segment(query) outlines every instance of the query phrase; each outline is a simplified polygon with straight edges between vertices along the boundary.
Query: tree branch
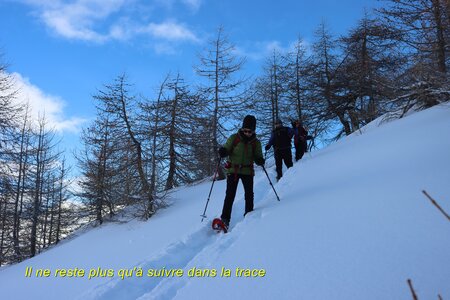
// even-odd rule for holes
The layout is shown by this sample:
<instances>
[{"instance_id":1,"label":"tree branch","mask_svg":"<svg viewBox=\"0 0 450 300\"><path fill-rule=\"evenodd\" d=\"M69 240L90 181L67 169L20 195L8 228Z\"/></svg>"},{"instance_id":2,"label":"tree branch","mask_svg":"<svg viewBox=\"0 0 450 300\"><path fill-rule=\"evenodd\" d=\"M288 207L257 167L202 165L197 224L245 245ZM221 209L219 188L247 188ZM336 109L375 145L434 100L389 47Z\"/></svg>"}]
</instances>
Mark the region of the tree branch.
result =
<instances>
[{"instance_id":1,"label":"tree branch","mask_svg":"<svg viewBox=\"0 0 450 300\"><path fill-rule=\"evenodd\" d=\"M411 291L412 295L414 300L418 300L418 298L412 285L412 283L411 279L408 279L407 282Z\"/></svg>"},{"instance_id":2,"label":"tree branch","mask_svg":"<svg viewBox=\"0 0 450 300\"><path fill-rule=\"evenodd\" d=\"M450 222L450 217L439 205L424 189L422 192L432 203L434 205L440 210L443 215L444 213L444 215Z\"/></svg>"}]
</instances>

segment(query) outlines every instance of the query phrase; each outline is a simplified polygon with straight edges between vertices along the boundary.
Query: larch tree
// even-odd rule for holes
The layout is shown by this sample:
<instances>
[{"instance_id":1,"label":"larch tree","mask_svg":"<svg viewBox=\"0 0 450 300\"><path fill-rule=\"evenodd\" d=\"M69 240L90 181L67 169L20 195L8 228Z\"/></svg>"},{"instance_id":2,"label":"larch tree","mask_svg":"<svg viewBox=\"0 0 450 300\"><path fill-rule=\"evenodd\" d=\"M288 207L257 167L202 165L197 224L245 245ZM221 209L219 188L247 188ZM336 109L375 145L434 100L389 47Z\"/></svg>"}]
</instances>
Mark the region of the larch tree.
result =
<instances>
[{"instance_id":1,"label":"larch tree","mask_svg":"<svg viewBox=\"0 0 450 300\"><path fill-rule=\"evenodd\" d=\"M200 56L200 62L195 68L198 75L205 78L205 83L199 88L201 97L209 111L207 112L211 122L210 126L211 138L202 142L210 151L208 157L209 170L210 175L214 172L219 144L225 140L228 136L230 125L229 120L240 114L239 110L243 102L243 97L245 93L245 89L244 85L246 79L238 76L246 60L237 56L235 47L229 40L224 31L223 27L219 27L215 38L209 41L209 48L204 51ZM221 168L220 178L224 178L224 174Z\"/></svg>"},{"instance_id":2,"label":"larch tree","mask_svg":"<svg viewBox=\"0 0 450 300\"><path fill-rule=\"evenodd\" d=\"M415 106L419 108L425 108L450 100L450 83L449 76L450 52L450 41L449 2L445 0L388 0L385 7L378 9L379 15L387 26L396 32L395 39L402 43L402 52L409 58L403 76L397 78L397 94L394 103L402 107L404 112Z\"/></svg>"}]
</instances>

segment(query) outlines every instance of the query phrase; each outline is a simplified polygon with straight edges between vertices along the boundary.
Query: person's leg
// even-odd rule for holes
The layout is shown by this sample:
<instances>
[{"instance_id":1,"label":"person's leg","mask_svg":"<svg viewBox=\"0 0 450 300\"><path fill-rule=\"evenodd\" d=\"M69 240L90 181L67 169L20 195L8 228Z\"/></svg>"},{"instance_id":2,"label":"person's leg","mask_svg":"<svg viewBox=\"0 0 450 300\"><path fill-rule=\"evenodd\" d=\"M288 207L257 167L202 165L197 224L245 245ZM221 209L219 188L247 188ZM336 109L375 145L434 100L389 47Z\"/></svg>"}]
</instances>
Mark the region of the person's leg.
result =
<instances>
[{"instance_id":1,"label":"person's leg","mask_svg":"<svg viewBox=\"0 0 450 300\"><path fill-rule=\"evenodd\" d=\"M226 224L228 226L229 222L231 218L232 207L236 193L238 182L238 178L235 178L234 174L229 174L227 177L227 183L226 194L222 211L221 218Z\"/></svg>"},{"instance_id":2,"label":"person's leg","mask_svg":"<svg viewBox=\"0 0 450 300\"><path fill-rule=\"evenodd\" d=\"M307 151L307 143L306 138L301 138L299 141L299 146L300 150L299 155L299 159L301 159L306 151Z\"/></svg>"},{"instance_id":3,"label":"person's leg","mask_svg":"<svg viewBox=\"0 0 450 300\"><path fill-rule=\"evenodd\" d=\"M291 149L287 149L285 150L284 151L284 161L287 168L289 168L293 166L292 156L292 152Z\"/></svg>"},{"instance_id":4,"label":"person's leg","mask_svg":"<svg viewBox=\"0 0 450 300\"><path fill-rule=\"evenodd\" d=\"M303 152L302 157L304 153L308 152L308 145L306 137L303 139L302 145L303 143Z\"/></svg>"},{"instance_id":5,"label":"person's leg","mask_svg":"<svg viewBox=\"0 0 450 300\"><path fill-rule=\"evenodd\" d=\"M283 159L281 150L276 150L275 153L275 161L276 165L277 179L278 181L282 176L282 165Z\"/></svg>"},{"instance_id":6,"label":"person's leg","mask_svg":"<svg viewBox=\"0 0 450 300\"><path fill-rule=\"evenodd\" d=\"M301 159L302 159L303 155L304 157L305 150L303 146L302 145L298 151L298 160L296 156L296 159L297 161Z\"/></svg>"},{"instance_id":7,"label":"person's leg","mask_svg":"<svg viewBox=\"0 0 450 300\"><path fill-rule=\"evenodd\" d=\"M300 160L303 154L302 153L301 144L297 144L295 147L295 159L296 161Z\"/></svg>"},{"instance_id":8,"label":"person's leg","mask_svg":"<svg viewBox=\"0 0 450 300\"><path fill-rule=\"evenodd\" d=\"M254 202L253 181L253 175L241 175L241 179L244 187L245 195L245 212L244 216L248 213L252 211L253 211L254 206Z\"/></svg>"}]
</instances>

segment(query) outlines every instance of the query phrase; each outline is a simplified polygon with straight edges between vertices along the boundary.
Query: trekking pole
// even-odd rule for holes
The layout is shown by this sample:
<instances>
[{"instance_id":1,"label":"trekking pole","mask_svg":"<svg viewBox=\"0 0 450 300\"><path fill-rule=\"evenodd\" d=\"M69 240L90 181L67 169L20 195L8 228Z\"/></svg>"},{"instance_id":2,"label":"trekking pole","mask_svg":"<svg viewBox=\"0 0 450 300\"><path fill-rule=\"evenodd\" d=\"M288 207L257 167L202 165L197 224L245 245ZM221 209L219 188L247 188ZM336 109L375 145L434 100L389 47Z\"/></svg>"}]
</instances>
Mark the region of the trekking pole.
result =
<instances>
[{"instance_id":1,"label":"trekking pole","mask_svg":"<svg viewBox=\"0 0 450 300\"><path fill-rule=\"evenodd\" d=\"M266 170L264 166L264 164L262 167L266 175L273 190L276 196L278 201L280 201L280 199L272 183Z\"/></svg>"},{"instance_id":2,"label":"trekking pole","mask_svg":"<svg viewBox=\"0 0 450 300\"><path fill-rule=\"evenodd\" d=\"M205 207L203 214L200 216L202 217L201 222L203 222L203 219L207 217L206 214L206 212L210 198L213 188L219 169L221 161L222 158L220 157L218 161L218 162L215 173L213 179L213 180L209 193Z\"/></svg>"}]
</instances>

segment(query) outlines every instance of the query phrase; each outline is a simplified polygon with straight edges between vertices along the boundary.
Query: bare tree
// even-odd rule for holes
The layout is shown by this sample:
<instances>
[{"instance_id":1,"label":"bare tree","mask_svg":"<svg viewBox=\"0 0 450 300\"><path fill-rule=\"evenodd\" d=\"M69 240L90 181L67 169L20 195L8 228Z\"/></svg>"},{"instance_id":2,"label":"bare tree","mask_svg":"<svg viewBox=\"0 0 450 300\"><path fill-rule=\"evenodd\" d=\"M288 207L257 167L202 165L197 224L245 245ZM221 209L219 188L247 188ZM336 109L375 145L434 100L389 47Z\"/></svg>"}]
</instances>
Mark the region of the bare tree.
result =
<instances>
[{"instance_id":1,"label":"bare tree","mask_svg":"<svg viewBox=\"0 0 450 300\"><path fill-rule=\"evenodd\" d=\"M388 25L392 28L397 29L397 39L409 47L413 54L421 56L424 59L429 58L436 70L442 73L447 73L447 69L449 50L448 13L448 4L443 0L388 0L389 5L378 10Z\"/></svg>"},{"instance_id":2,"label":"bare tree","mask_svg":"<svg viewBox=\"0 0 450 300\"><path fill-rule=\"evenodd\" d=\"M3 61L3 56L0 52L0 155L4 155L6 146L7 147L7 142L11 142L12 138L12 130L17 127L19 122L21 110L21 106L14 103L14 99L16 98L18 90L15 86L13 77L7 72L7 65ZM2 171L2 167L0 167L0 172Z\"/></svg>"},{"instance_id":3,"label":"bare tree","mask_svg":"<svg viewBox=\"0 0 450 300\"><path fill-rule=\"evenodd\" d=\"M263 74L256 79L253 88L254 92L251 105L257 114L259 122L258 126L263 132L262 136L267 135L271 132L277 119L284 119L288 118L292 110L289 103L287 91L287 78L289 78L286 72L286 65L283 64L283 55L276 49L274 49L270 57L266 59L263 69Z\"/></svg>"},{"instance_id":4,"label":"bare tree","mask_svg":"<svg viewBox=\"0 0 450 300\"><path fill-rule=\"evenodd\" d=\"M317 113L320 119L325 120L332 123L337 120L340 124L341 128L335 138L339 138L343 134L348 135L352 133L351 127L346 111L345 103L340 102L338 97L339 87L334 79L340 67L347 57L340 58L337 52L336 40L329 31L325 23L323 21L316 32L317 39L313 46L314 53L312 62L314 71L311 75L309 80L314 90L314 96L321 104L318 108Z\"/></svg>"},{"instance_id":5,"label":"bare tree","mask_svg":"<svg viewBox=\"0 0 450 300\"><path fill-rule=\"evenodd\" d=\"M226 120L232 119L238 113L238 109L243 100L243 96L245 93L244 84L246 80L243 78L236 78L236 76L241 69L245 61L244 57L239 59L235 53L235 47L228 39L224 32L223 27L219 27L217 31L217 36L209 42L209 48L200 57L200 64L195 67L197 74L202 77L206 78L207 83L200 88L201 96L204 100L207 107L210 111L212 139L204 142L210 149L210 153L208 157L209 163L209 173L213 174L216 163L218 145L228 137L228 129ZM223 172L221 172L219 177L224 178Z\"/></svg>"},{"instance_id":6,"label":"bare tree","mask_svg":"<svg viewBox=\"0 0 450 300\"><path fill-rule=\"evenodd\" d=\"M14 222L13 239L15 256L19 260L21 260L21 253L19 236L20 236L22 212L23 210L24 196L26 192L27 172L29 167L31 140L32 136L31 126L29 118L29 110L27 105L23 119L22 127L19 138L19 151L16 155L14 160L17 162L18 169L16 171L16 177L14 201Z\"/></svg>"},{"instance_id":7,"label":"bare tree","mask_svg":"<svg viewBox=\"0 0 450 300\"><path fill-rule=\"evenodd\" d=\"M12 224L10 224L11 217L11 213L9 207L9 201L12 195L12 187L9 180L8 176L0 176L0 185L2 189L0 195L0 266L3 264L8 262L8 257L11 256L12 249L9 245L11 242L9 237L12 230Z\"/></svg>"},{"instance_id":8,"label":"bare tree","mask_svg":"<svg viewBox=\"0 0 450 300\"><path fill-rule=\"evenodd\" d=\"M155 194L158 188L158 184L157 175L159 167L158 162L162 160L162 152L165 150L160 141L161 132L163 131L163 125L161 121L161 111L165 100L168 87L168 82L170 78L170 74L169 72L159 86L157 94L156 101L150 102L152 101L146 100L140 104L142 112L140 118L141 122L140 126L141 136L148 137L147 150L150 156L150 162L146 164L150 171L150 189ZM145 142L146 138L143 139Z\"/></svg>"},{"instance_id":9,"label":"bare tree","mask_svg":"<svg viewBox=\"0 0 450 300\"><path fill-rule=\"evenodd\" d=\"M303 43L303 40L299 37L297 41L293 50L284 57L285 59L286 68L285 73L287 78L285 79L287 86L287 97L291 108L295 106L296 115L296 119L304 121L304 117L303 116L304 112L303 103L306 97L306 78L308 75L309 69L308 71L306 60L306 49Z\"/></svg>"},{"instance_id":10,"label":"bare tree","mask_svg":"<svg viewBox=\"0 0 450 300\"><path fill-rule=\"evenodd\" d=\"M190 92L189 87L179 73L176 77L170 79L167 83L166 99L160 102L160 140L166 153L165 157L162 159L163 167L166 171L165 182L165 191L184 183L189 183L199 179L197 175L198 166L194 151L196 145L200 144L200 147L205 147L200 141L204 140L197 134L196 130L199 118L197 115L201 108L201 103L198 98L194 94Z\"/></svg>"},{"instance_id":11,"label":"bare tree","mask_svg":"<svg viewBox=\"0 0 450 300\"><path fill-rule=\"evenodd\" d=\"M47 122L45 117L41 117L38 122L38 131L36 135L37 141L34 151L34 159L31 174L31 178L33 183L32 198L31 220L30 247L30 255L31 257L35 256L40 249L46 244L44 243L38 244L38 240L40 236L38 231L39 225L46 226L46 218L42 221L41 219L45 214L48 207L43 205L44 198L47 199L51 195L44 189L45 179L47 179L47 185L52 175L50 175L55 168L60 157L60 153L55 151L55 148L58 142L55 139L55 131L47 129ZM41 230L45 233L44 229Z\"/></svg>"},{"instance_id":12,"label":"bare tree","mask_svg":"<svg viewBox=\"0 0 450 300\"><path fill-rule=\"evenodd\" d=\"M56 175L61 153L56 150L57 141L53 130L47 128L45 117L41 117L36 123L31 120L29 106L20 104L16 105L17 90L12 76L7 73L5 64L0 64L0 203L0 265L18 262L28 257L36 255L42 249L53 244L55 240L56 211L55 207L57 190ZM64 222L60 222L60 239L74 229L72 209L67 206L60 211L65 213Z\"/></svg>"},{"instance_id":13,"label":"bare tree","mask_svg":"<svg viewBox=\"0 0 450 300\"><path fill-rule=\"evenodd\" d=\"M359 22L357 26L351 30L348 34L340 39L340 44L343 50L346 55L346 59L340 67L340 71L336 74L335 79L340 88L339 93L340 102L344 104L351 126L352 131L358 130L362 126L370 122L385 112L385 106L393 94L392 86L395 78L397 77L402 66L405 63L404 56L398 52L398 44L392 38L394 35L392 31L375 19L372 19L366 14Z\"/></svg>"},{"instance_id":14,"label":"bare tree","mask_svg":"<svg viewBox=\"0 0 450 300\"><path fill-rule=\"evenodd\" d=\"M450 60L450 29L448 1L444 0L389 0L387 6L379 9L378 11L385 24L396 32L395 39L403 44L403 51L409 58L404 75L397 79L398 86L396 98L393 99L393 103L402 107L406 111L415 106L419 108L426 108L450 99L448 67Z\"/></svg>"},{"instance_id":15,"label":"bare tree","mask_svg":"<svg viewBox=\"0 0 450 300\"><path fill-rule=\"evenodd\" d=\"M131 156L129 162L136 171L139 176L140 186L139 196L142 197L144 207L143 216L145 218L151 217L156 211L153 194L145 172L142 145L136 133L137 129L136 118L137 118L136 105L136 101L134 97L130 96L129 86L125 75L121 75L117 77L112 85L105 85L106 92L100 91L100 95L96 96L96 99L105 103L106 112L117 117L116 121L118 126L122 127L129 142L127 151Z\"/></svg>"}]
</instances>

